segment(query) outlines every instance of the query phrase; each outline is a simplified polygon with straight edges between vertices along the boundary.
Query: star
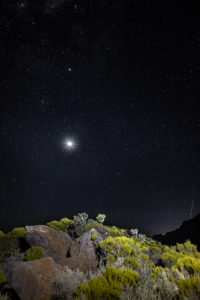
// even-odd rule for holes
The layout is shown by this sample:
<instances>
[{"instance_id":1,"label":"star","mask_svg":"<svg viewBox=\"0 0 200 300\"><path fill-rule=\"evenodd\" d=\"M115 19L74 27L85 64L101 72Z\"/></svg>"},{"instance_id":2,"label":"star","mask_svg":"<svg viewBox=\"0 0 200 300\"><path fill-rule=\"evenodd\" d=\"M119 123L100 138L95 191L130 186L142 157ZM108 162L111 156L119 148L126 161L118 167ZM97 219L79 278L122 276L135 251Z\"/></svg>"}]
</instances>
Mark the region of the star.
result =
<instances>
[{"instance_id":1,"label":"star","mask_svg":"<svg viewBox=\"0 0 200 300\"><path fill-rule=\"evenodd\" d=\"M75 140L70 139L66 139L65 142L65 147L69 150L71 150L75 148L76 144L74 141Z\"/></svg>"}]
</instances>

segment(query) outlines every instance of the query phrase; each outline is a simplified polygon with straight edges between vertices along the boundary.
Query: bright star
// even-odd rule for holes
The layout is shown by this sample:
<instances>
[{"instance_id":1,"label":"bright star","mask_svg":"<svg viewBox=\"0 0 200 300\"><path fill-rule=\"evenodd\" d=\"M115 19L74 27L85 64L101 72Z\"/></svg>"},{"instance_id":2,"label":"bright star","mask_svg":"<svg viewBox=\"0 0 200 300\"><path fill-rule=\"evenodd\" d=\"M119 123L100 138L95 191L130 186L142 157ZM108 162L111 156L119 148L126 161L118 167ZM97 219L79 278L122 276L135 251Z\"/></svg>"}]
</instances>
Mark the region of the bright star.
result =
<instances>
[{"instance_id":1,"label":"bright star","mask_svg":"<svg viewBox=\"0 0 200 300\"><path fill-rule=\"evenodd\" d=\"M66 139L68 140L65 140L65 147L70 150L73 150L71 149L75 148L76 144L74 141L75 140L70 139Z\"/></svg>"},{"instance_id":2,"label":"bright star","mask_svg":"<svg viewBox=\"0 0 200 300\"><path fill-rule=\"evenodd\" d=\"M71 140L67 140L66 142L66 146L71 147L69 148L73 147L74 144L73 143Z\"/></svg>"}]
</instances>

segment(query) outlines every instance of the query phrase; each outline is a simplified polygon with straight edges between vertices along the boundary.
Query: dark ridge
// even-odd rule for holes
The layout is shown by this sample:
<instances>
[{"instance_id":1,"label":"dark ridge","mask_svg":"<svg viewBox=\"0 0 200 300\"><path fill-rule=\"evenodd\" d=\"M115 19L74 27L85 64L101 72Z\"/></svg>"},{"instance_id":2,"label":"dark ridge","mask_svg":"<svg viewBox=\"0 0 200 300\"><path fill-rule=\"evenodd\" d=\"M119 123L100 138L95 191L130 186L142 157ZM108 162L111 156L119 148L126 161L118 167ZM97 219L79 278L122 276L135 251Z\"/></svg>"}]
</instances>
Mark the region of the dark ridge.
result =
<instances>
[{"instance_id":1,"label":"dark ridge","mask_svg":"<svg viewBox=\"0 0 200 300\"><path fill-rule=\"evenodd\" d=\"M200 223L200 214L197 215L197 216L192 219L183 222L179 229L169 232L164 235L160 234L156 235L153 236L153 239L157 240L165 244L169 245L173 245L177 243L177 242L182 243L189 239L192 243L197 245L199 251L200 249L200 237L199 233Z\"/></svg>"}]
</instances>

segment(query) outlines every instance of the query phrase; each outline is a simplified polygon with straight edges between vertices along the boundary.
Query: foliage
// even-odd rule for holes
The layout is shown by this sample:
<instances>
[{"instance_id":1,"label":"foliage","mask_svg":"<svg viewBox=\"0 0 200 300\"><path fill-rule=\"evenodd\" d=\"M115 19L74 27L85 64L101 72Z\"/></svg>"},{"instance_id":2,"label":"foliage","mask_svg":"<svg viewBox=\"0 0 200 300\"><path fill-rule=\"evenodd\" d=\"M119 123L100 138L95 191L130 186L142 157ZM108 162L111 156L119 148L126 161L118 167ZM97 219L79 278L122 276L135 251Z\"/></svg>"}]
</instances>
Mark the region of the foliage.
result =
<instances>
[{"instance_id":1,"label":"foliage","mask_svg":"<svg viewBox=\"0 0 200 300\"><path fill-rule=\"evenodd\" d=\"M96 220L100 223L104 223L106 216L105 214L98 214L96 218Z\"/></svg>"},{"instance_id":2,"label":"foliage","mask_svg":"<svg viewBox=\"0 0 200 300\"><path fill-rule=\"evenodd\" d=\"M36 260L34 259L39 259L43 258L45 254L44 249L40 246L35 246L37 247L28 248L30 249L26 250L25 255L25 260L27 261Z\"/></svg>"},{"instance_id":3,"label":"foliage","mask_svg":"<svg viewBox=\"0 0 200 300\"><path fill-rule=\"evenodd\" d=\"M88 218L88 214L84 212L82 213L78 213L78 215L75 215L73 218L75 223L80 224L85 224L86 223Z\"/></svg>"},{"instance_id":4,"label":"foliage","mask_svg":"<svg viewBox=\"0 0 200 300\"><path fill-rule=\"evenodd\" d=\"M107 230L108 230L108 234L113 237L122 236L127 236L126 230L124 229L120 229L115 226L106 226Z\"/></svg>"},{"instance_id":5,"label":"foliage","mask_svg":"<svg viewBox=\"0 0 200 300\"><path fill-rule=\"evenodd\" d=\"M126 256L123 262L123 265L126 267L134 270L139 268L139 264L137 259L133 256L128 256L127 258Z\"/></svg>"},{"instance_id":6,"label":"foliage","mask_svg":"<svg viewBox=\"0 0 200 300\"><path fill-rule=\"evenodd\" d=\"M66 225L59 221L55 220L51 221L45 224L51 228L52 228L56 230L60 230L64 231L66 227Z\"/></svg>"},{"instance_id":7,"label":"foliage","mask_svg":"<svg viewBox=\"0 0 200 300\"><path fill-rule=\"evenodd\" d=\"M100 246L102 250L106 253L110 253L116 256L129 256L136 253L134 247L135 245L133 240L124 236L120 237L116 237L108 236L107 239L100 242Z\"/></svg>"},{"instance_id":8,"label":"foliage","mask_svg":"<svg viewBox=\"0 0 200 300\"><path fill-rule=\"evenodd\" d=\"M10 300L11 299L8 293L6 293L4 294L0 292L0 300Z\"/></svg>"},{"instance_id":9,"label":"foliage","mask_svg":"<svg viewBox=\"0 0 200 300\"><path fill-rule=\"evenodd\" d=\"M0 238L5 236L5 233L4 232L0 230Z\"/></svg>"},{"instance_id":10,"label":"foliage","mask_svg":"<svg viewBox=\"0 0 200 300\"><path fill-rule=\"evenodd\" d=\"M23 238L25 233L25 228L23 227L19 227L15 228L10 232L5 235L9 238Z\"/></svg>"},{"instance_id":11,"label":"foliage","mask_svg":"<svg viewBox=\"0 0 200 300\"><path fill-rule=\"evenodd\" d=\"M63 218L58 221L56 220L51 221L45 224L48 226L56 230L59 230L66 231L68 227L72 224L74 224L74 221L68 218Z\"/></svg>"},{"instance_id":12,"label":"foliage","mask_svg":"<svg viewBox=\"0 0 200 300\"><path fill-rule=\"evenodd\" d=\"M69 300L73 299L73 293L74 291L80 283L87 283L86 274L84 274L84 273L77 269L78 270L72 270L68 267L64 265L64 270L57 273L55 278L53 282L53 299L65 300Z\"/></svg>"},{"instance_id":13,"label":"foliage","mask_svg":"<svg viewBox=\"0 0 200 300\"><path fill-rule=\"evenodd\" d=\"M0 269L0 285L7 281L7 278L2 269Z\"/></svg>"},{"instance_id":14,"label":"foliage","mask_svg":"<svg viewBox=\"0 0 200 300\"><path fill-rule=\"evenodd\" d=\"M91 235L91 239L94 240L98 235L99 234L95 233Z\"/></svg>"},{"instance_id":15,"label":"foliage","mask_svg":"<svg viewBox=\"0 0 200 300\"><path fill-rule=\"evenodd\" d=\"M192 276L187 278L179 280L177 283L179 290L180 299L185 299L185 296L189 298L187 299L200 299L200 277L194 276Z\"/></svg>"},{"instance_id":16,"label":"foliage","mask_svg":"<svg viewBox=\"0 0 200 300\"><path fill-rule=\"evenodd\" d=\"M130 234L135 237L137 237L138 233L138 229L136 228L134 229L130 229Z\"/></svg>"},{"instance_id":17,"label":"foliage","mask_svg":"<svg viewBox=\"0 0 200 300\"><path fill-rule=\"evenodd\" d=\"M0 263L1 261L12 260L22 260L23 258L23 253L20 252L19 243L19 239L15 238L10 238L7 234L0 238Z\"/></svg>"},{"instance_id":18,"label":"foliage","mask_svg":"<svg viewBox=\"0 0 200 300\"><path fill-rule=\"evenodd\" d=\"M102 277L97 277L89 280L87 284L80 284L76 290L75 291L75 297L80 299L83 296L85 296L86 300L93 300L93 299L97 300L102 299L106 300L113 299L118 299L119 295L120 292L128 285L134 287L136 286L136 283L138 279L138 275L137 272L127 269L119 269L112 267L108 267L105 272L104 272Z\"/></svg>"},{"instance_id":19,"label":"foliage","mask_svg":"<svg viewBox=\"0 0 200 300\"><path fill-rule=\"evenodd\" d=\"M175 267L181 271L184 269L190 273L190 274L194 274L195 273L200 275L200 259L195 258L188 255L177 259L177 261L175 265Z\"/></svg>"}]
</instances>

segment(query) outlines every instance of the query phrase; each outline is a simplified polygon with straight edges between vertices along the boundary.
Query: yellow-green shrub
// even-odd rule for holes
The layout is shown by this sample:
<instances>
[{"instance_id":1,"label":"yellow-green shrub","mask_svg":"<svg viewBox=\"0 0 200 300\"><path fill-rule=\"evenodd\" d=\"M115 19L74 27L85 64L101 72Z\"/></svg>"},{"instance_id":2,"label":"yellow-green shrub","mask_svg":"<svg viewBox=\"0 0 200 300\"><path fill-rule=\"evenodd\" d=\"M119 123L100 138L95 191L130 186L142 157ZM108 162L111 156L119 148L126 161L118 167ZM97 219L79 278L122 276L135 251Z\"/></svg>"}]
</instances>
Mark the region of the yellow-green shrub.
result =
<instances>
[{"instance_id":1,"label":"yellow-green shrub","mask_svg":"<svg viewBox=\"0 0 200 300\"><path fill-rule=\"evenodd\" d=\"M176 263L175 266L177 268L181 271L184 269L185 269L191 274L195 273L200 274L200 259L194 258L196 257L187 256L183 256L185 257L178 258Z\"/></svg>"},{"instance_id":2,"label":"yellow-green shrub","mask_svg":"<svg viewBox=\"0 0 200 300\"><path fill-rule=\"evenodd\" d=\"M124 229L120 229L115 226L106 226L107 229L110 236L115 237L122 236L126 236L127 234L126 235L126 230Z\"/></svg>"},{"instance_id":3,"label":"yellow-green shrub","mask_svg":"<svg viewBox=\"0 0 200 300\"><path fill-rule=\"evenodd\" d=\"M180 296L181 300L182 298L185 299L184 295L185 297L186 295L189 299L193 299L193 297L198 297L198 295L200 299L200 277L194 276L192 276L185 279L178 280L177 284L179 289ZM196 299L198 298L194 298Z\"/></svg>"},{"instance_id":4,"label":"yellow-green shrub","mask_svg":"<svg viewBox=\"0 0 200 300\"><path fill-rule=\"evenodd\" d=\"M64 230L66 227L66 225L59 221L55 220L51 221L45 224L51 228L55 229L56 230Z\"/></svg>"},{"instance_id":5,"label":"yellow-green shrub","mask_svg":"<svg viewBox=\"0 0 200 300\"><path fill-rule=\"evenodd\" d=\"M0 229L0 238L4 236L5 236L5 232L4 234Z\"/></svg>"},{"instance_id":6,"label":"yellow-green shrub","mask_svg":"<svg viewBox=\"0 0 200 300\"><path fill-rule=\"evenodd\" d=\"M137 260L134 256L128 256L127 258L126 256L123 262L123 265L126 267L134 270L139 268L139 264Z\"/></svg>"},{"instance_id":7,"label":"yellow-green shrub","mask_svg":"<svg viewBox=\"0 0 200 300\"><path fill-rule=\"evenodd\" d=\"M28 248L30 249L26 250L25 255L25 260L27 261L36 260L34 259L39 259L43 258L45 254L44 249L40 246L35 246L37 247Z\"/></svg>"},{"instance_id":8,"label":"yellow-green shrub","mask_svg":"<svg viewBox=\"0 0 200 300\"><path fill-rule=\"evenodd\" d=\"M0 285L4 283L5 281L6 283L7 278L2 269L0 269Z\"/></svg>"},{"instance_id":9,"label":"yellow-green shrub","mask_svg":"<svg viewBox=\"0 0 200 300\"><path fill-rule=\"evenodd\" d=\"M108 236L107 239L104 240L100 242L100 246L103 251L108 254L109 253L110 253L117 256L125 256L136 255L135 245L133 239L125 237L126 236L120 237L114 237Z\"/></svg>"},{"instance_id":10,"label":"yellow-green shrub","mask_svg":"<svg viewBox=\"0 0 200 300\"><path fill-rule=\"evenodd\" d=\"M12 229L13 230L5 235L9 238L23 238L25 233L25 228L23 227L19 227Z\"/></svg>"},{"instance_id":11,"label":"yellow-green shrub","mask_svg":"<svg viewBox=\"0 0 200 300\"><path fill-rule=\"evenodd\" d=\"M123 289L125 287L128 285L134 287L136 286L136 282L138 278L138 274L134 271L129 269L119 269L112 267L108 267L101 278L97 277L89 280L87 284L80 284L76 290L75 291L75 297L80 299L83 295L84 296L86 300L97 300L102 299L109 300L118 299L119 294Z\"/></svg>"},{"instance_id":12,"label":"yellow-green shrub","mask_svg":"<svg viewBox=\"0 0 200 300\"><path fill-rule=\"evenodd\" d=\"M73 224L74 222L75 221L68 218L63 218L59 220L61 221L58 221L65 225Z\"/></svg>"},{"instance_id":13,"label":"yellow-green shrub","mask_svg":"<svg viewBox=\"0 0 200 300\"><path fill-rule=\"evenodd\" d=\"M98 235L99 234L95 233L91 235L91 239L94 240Z\"/></svg>"}]
</instances>

